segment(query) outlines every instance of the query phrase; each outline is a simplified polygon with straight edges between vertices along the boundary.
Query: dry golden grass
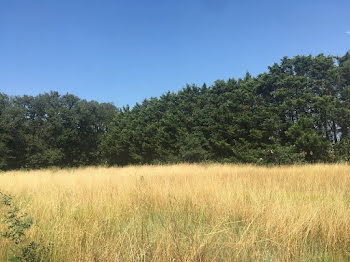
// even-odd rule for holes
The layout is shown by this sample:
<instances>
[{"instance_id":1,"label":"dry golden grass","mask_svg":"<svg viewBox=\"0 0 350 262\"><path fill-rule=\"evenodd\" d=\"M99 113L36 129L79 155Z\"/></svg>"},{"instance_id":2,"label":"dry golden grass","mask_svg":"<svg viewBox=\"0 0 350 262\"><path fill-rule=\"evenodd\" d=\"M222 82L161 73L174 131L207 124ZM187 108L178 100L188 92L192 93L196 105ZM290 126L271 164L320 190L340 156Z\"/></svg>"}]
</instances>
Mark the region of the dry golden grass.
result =
<instances>
[{"instance_id":1,"label":"dry golden grass","mask_svg":"<svg viewBox=\"0 0 350 262\"><path fill-rule=\"evenodd\" d=\"M8 172L0 174L0 190L15 196L16 204L33 217L35 223L27 235L28 239L36 241L43 239L44 243L52 242L54 246L46 260L53 261L350 261L350 165L316 165L266 168L262 167L223 165L189 165L183 164L170 166L150 166L115 168L87 168L71 170L51 170L20 172ZM0 238L0 261L6 259L10 249L10 243Z\"/></svg>"}]
</instances>

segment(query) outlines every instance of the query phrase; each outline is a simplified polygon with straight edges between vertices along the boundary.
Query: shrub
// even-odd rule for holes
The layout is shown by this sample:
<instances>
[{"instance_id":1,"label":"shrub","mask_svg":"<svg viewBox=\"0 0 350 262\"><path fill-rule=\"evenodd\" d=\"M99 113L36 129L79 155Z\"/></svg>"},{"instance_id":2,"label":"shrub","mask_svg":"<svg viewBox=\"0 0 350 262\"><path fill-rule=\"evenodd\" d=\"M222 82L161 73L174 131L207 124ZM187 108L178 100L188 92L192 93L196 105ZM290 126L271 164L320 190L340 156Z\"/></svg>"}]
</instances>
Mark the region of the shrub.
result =
<instances>
[{"instance_id":1,"label":"shrub","mask_svg":"<svg viewBox=\"0 0 350 262\"><path fill-rule=\"evenodd\" d=\"M42 261L49 251L51 247L44 247L43 245L33 242L33 241L28 244L27 245L28 241L25 234L28 229L30 229L33 223L33 219L25 213L21 214L19 208L13 204L13 200L12 196L5 194L0 191L1 201L6 210L2 222L7 225L7 230L1 233L1 236L9 240L13 243L14 247L12 249L13 256L8 261L27 261L29 262Z\"/></svg>"}]
</instances>

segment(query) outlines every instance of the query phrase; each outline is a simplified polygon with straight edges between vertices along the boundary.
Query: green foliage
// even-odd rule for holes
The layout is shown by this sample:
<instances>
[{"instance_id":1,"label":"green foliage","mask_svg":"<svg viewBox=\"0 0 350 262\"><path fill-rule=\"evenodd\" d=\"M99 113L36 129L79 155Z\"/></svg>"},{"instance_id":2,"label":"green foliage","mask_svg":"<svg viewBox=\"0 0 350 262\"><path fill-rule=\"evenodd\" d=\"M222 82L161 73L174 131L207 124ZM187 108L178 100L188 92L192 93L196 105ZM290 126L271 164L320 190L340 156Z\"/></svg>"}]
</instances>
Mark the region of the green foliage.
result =
<instances>
[{"instance_id":1,"label":"green foliage","mask_svg":"<svg viewBox=\"0 0 350 262\"><path fill-rule=\"evenodd\" d=\"M47 256L51 248L51 246L46 247L41 244L35 242L31 242L27 245L28 240L27 240L25 235L26 231L30 229L33 223L33 219L25 214L21 214L17 206L14 205L12 197L0 191L1 202L5 207L5 213L2 222L7 225L7 230L1 234L2 237L8 239L13 243L14 247L12 250L13 254L9 261L20 261L31 262L47 260Z\"/></svg>"},{"instance_id":2,"label":"green foliage","mask_svg":"<svg viewBox=\"0 0 350 262\"><path fill-rule=\"evenodd\" d=\"M75 96L67 94L62 96L56 92L52 92L34 97L30 96L16 97L10 97L0 94L0 169L38 168L42 168L55 166L60 167L68 167L97 164L101 163L101 153L99 150L102 136L107 132L107 126L112 120L116 112L116 108L112 104L98 103L93 101L89 102L82 100Z\"/></svg>"},{"instance_id":3,"label":"green foliage","mask_svg":"<svg viewBox=\"0 0 350 262\"><path fill-rule=\"evenodd\" d=\"M37 96L9 97L0 93L0 169L59 167L106 164L115 165L210 161L241 163L286 164L305 162L349 161L348 143L350 124L350 52L341 57L327 56L322 54L315 56L297 56L293 58L284 57L280 62L269 67L269 71L254 77L247 73L243 79L218 80L211 86L204 85L200 87L188 85L177 93L167 93L157 98L146 99L132 108L128 106L118 109L110 104L100 104L94 101L88 102L70 94L61 96L56 92Z\"/></svg>"},{"instance_id":4,"label":"green foliage","mask_svg":"<svg viewBox=\"0 0 350 262\"><path fill-rule=\"evenodd\" d=\"M329 142L321 137L323 136L318 135L315 130L313 120L306 118L302 118L294 124L286 131L286 135L290 138L290 143L294 145L298 152L305 155L305 160L310 162L321 161L325 161L330 158L328 154L329 150Z\"/></svg>"},{"instance_id":5,"label":"green foliage","mask_svg":"<svg viewBox=\"0 0 350 262\"><path fill-rule=\"evenodd\" d=\"M169 93L157 99L146 100L132 109L121 110L102 141L103 146L102 153L108 163L113 164L168 162L184 161L188 162L213 161L241 163L288 164L307 162L324 162L347 158L346 146L341 146L348 137L350 122L349 55L339 58L321 55L314 57L310 56L284 57L279 64L274 64L269 71L254 78L248 73L244 79L221 81L216 81L212 87L187 86L176 94Z\"/></svg>"},{"instance_id":6,"label":"green foliage","mask_svg":"<svg viewBox=\"0 0 350 262\"><path fill-rule=\"evenodd\" d=\"M263 150L263 152L260 163L263 164L269 164L286 165L297 164L301 164L305 162L305 155L301 153L298 153L295 147L293 146L283 146L276 144L277 145L273 145L270 149Z\"/></svg>"},{"instance_id":7,"label":"green foliage","mask_svg":"<svg viewBox=\"0 0 350 262\"><path fill-rule=\"evenodd\" d=\"M341 161L350 162L350 137L349 137L342 139L335 147L335 156L337 160Z\"/></svg>"},{"instance_id":8,"label":"green foliage","mask_svg":"<svg viewBox=\"0 0 350 262\"><path fill-rule=\"evenodd\" d=\"M200 134L187 134L183 140L181 142L180 149L179 153L181 162L187 162L191 163L196 162L201 162L207 160L207 151L204 149L206 141L200 140L204 137Z\"/></svg>"}]
</instances>

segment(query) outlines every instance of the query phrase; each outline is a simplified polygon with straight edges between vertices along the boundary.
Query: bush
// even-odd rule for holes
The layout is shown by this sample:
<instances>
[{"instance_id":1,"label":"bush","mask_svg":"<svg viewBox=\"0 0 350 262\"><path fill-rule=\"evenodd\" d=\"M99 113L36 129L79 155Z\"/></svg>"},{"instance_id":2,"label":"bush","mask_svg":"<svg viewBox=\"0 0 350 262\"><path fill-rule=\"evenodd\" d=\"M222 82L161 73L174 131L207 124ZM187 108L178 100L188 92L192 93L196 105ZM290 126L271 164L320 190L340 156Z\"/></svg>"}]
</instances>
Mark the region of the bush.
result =
<instances>
[{"instance_id":1,"label":"bush","mask_svg":"<svg viewBox=\"0 0 350 262\"><path fill-rule=\"evenodd\" d=\"M33 241L27 244L29 242L26 238L25 232L30 229L33 223L33 219L25 213L21 214L18 207L14 205L12 201L13 199L10 195L4 194L0 190L1 202L5 208L4 217L2 222L7 225L7 230L1 233L1 236L9 240L13 243L14 247L12 250L13 255L8 261L24 261L28 262L43 261L43 257L47 261L47 255L51 247L46 247Z\"/></svg>"},{"instance_id":2,"label":"bush","mask_svg":"<svg viewBox=\"0 0 350 262\"><path fill-rule=\"evenodd\" d=\"M272 147L264 150L261 159L261 164L271 164L284 165L299 164L305 162L305 155L297 152L296 151L295 147L291 146L286 146L276 145Z\"/></svg>"}]
</instances>

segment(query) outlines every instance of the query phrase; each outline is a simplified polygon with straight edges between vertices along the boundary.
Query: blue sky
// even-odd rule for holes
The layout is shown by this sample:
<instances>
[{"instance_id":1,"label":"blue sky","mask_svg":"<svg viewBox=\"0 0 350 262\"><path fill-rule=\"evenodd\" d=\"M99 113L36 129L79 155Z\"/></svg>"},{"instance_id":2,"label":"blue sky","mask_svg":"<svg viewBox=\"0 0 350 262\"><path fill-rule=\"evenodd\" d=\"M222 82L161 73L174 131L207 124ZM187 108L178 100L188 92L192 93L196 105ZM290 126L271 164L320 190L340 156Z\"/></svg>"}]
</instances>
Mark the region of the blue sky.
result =
<instances>
[{"instance_id":1,"label":"blue sky","mask_svg":"<svg viewBox=\"0 0 350 262\"><path fill-rule=\"evenodd\" d=\"M350 0L297 0L293 1L273 0L258 1L202 0L117 0L111 1L99 0L65 0L49 1L1 0L0 5L0 91L10 95L36 94L54 90L63 93L72 93L84 99L111 102L118 106L132 105L152 96L158 96L168 91L176 91L184 87L186 83L201 85L205 82L210 85L216 80L243 77L247 70L254 75L266 71L267 67L285 56L294 56L300 54L316 54L320 53L342 55L350 49Z\"/></svg>"}]
</instances>

